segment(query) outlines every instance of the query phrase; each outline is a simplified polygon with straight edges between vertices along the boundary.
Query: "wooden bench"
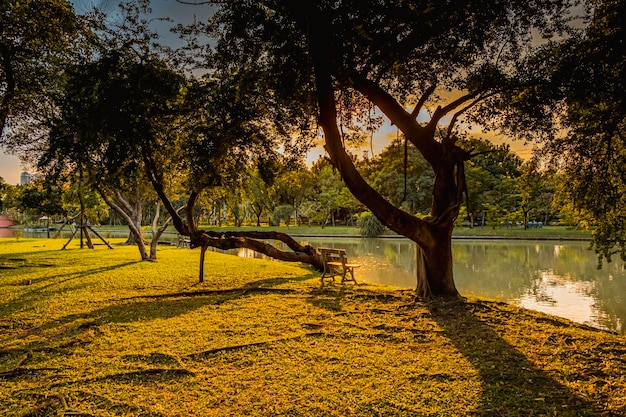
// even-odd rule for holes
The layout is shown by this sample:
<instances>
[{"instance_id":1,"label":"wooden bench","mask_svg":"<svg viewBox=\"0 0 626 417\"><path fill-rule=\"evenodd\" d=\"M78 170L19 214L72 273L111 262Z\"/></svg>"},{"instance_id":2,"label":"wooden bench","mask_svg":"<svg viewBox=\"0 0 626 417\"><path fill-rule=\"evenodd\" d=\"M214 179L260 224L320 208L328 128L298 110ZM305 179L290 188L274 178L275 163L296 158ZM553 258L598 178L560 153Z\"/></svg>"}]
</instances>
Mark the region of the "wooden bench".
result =
<instances>
[{"instance_id":1,"label":"wooden bench","mask_svg":"<svg viewBox=\"0 0 626 417\"><path fill-rule=\"evenodd\" d=\"M318 248L322 256L324 264L324 270L321 277L322 285L325 283L324 279L327 278L334 280L336 276L341 276L341 284L348 282L354 282L356 285L356 280L354 276L354 270L361 265L354 263L349 263L347 257L345 249L323 248Z\"/></svg>"},{"instance_id":2,"label":"wooden bench","mask_svg":"<svg viewBox=\"0 0 626 417\"><path fill-rule=\"evenodd\" d=\"M190 248L190 239L187 237L179 234L178 237L178 242L177 247L182 248Z\"/></svg>"}]
</instances>

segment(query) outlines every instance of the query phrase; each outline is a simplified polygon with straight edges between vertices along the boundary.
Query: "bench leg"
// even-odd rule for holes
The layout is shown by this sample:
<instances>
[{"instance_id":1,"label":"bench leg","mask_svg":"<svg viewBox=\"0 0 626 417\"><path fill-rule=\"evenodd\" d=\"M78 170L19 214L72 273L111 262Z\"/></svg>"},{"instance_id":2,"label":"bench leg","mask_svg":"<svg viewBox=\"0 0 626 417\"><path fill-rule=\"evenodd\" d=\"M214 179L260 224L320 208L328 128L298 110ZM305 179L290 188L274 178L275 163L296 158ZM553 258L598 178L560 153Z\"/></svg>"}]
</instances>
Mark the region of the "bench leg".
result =
<instances>
[{"instance_id":1,"label":"bench leg","mask_svg":"<svg viewBox=\"0 0 626 417\"><path fill-rule=\"evenodd\" d=\"M345 268L343 272L342 279L341 283L343 284L345 282L354 282L356 285L356 280L354 276L354 268L352 267L347 267L349 268ZM346 278L346 276L349 272L350 276L351 277Z\"/></svg>"}]
</instances>

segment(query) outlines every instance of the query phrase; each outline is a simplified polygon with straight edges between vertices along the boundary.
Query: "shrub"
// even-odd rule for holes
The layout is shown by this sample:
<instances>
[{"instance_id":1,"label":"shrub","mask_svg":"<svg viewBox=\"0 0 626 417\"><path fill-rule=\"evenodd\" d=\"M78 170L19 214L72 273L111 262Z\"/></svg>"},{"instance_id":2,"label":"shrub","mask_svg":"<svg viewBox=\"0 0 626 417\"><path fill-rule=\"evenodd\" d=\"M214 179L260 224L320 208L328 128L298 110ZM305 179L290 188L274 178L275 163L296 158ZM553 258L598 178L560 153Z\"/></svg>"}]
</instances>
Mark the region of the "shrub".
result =
<instances>
[{"instance_id":1,"label":"shrub","mask_svg":"<svg viewBox=\"0 0 626 417\"><path fill-rule=\"evenodd\" d=\"M360 229L361 236L368 238L378 237L384 232L385 226L381 223L379 219L370 212L365 212L360 215L358 221L358 225Z\"/></svg>"},{"instance_id":2,"label":"shrub","mask_svg":"<svg viewBox=\"0 0 626 417\"><path fill-rule=\"evenodd\" d=\"M273 224L279 226L281 222L284 222L286 226L289 226L289 223L294 210L293 206L289 205L280 205L273 210L272 216L272 220Z\"/></svg>"}]
</instances>

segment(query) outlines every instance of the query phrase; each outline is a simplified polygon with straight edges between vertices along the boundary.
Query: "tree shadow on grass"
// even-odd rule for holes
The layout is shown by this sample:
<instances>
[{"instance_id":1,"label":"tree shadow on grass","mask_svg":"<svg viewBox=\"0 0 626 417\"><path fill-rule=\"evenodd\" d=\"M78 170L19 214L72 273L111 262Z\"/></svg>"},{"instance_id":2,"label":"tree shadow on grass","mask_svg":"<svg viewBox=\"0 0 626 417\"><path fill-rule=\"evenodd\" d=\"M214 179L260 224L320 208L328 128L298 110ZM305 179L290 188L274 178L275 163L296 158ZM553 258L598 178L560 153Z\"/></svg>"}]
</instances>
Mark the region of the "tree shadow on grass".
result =
<instances>
[{"instance_id":1,"label":"tree shadow on grass","mask_svg":"<svg viewBox=\"0 0 626 417\"><path fill-rule=\"evenodd\" d=\"M74 273L70 273L51 275L31 280L28 284L23 287L27 290L0 308L0 318L10 317L14 311L20 311L26 309L30 306L41 302L42 297L51 297L57 293L61 294L72 290L71 288L65 287L52 291L49 289L61 284L94 274L111 271L131 265L143 261L132 261L103 267L98 267L85 271L81 271ZM84 283L77 283L74 289L88 285Z\"/></svg>"},{"instance_id":2,"label":"tree shadow on grass","mask_svg":"<svg viewBox=\"0 0 626 417\"><path fill-rule=\"evenodd\" d=\"M482 416L540 416L547 415L570 416L597 416L598 412L593 406L554 379L549 374L535 366L527 357L506 341L488 324L478 318L473 312L480 307L473 303L437 301L430 306L432 316L459 352L469 361L479 374L483 387L482 406L472 414Z\"/></svg>"},{"instance_id":3,"label":"tree shadow on grass","mask_svg":"<svg viewBox=\"0 0 626 417\"><path fill-rule=\"evenodd\" d=\"M319 274L313 272L308 274L300 276L292 277L280 277L263 279L249 282L243 285L243 288L254 288L258 287L267 288L273 287L284 284L290 282L301 282L316 278Z\"/></svg>"}]
</instances>

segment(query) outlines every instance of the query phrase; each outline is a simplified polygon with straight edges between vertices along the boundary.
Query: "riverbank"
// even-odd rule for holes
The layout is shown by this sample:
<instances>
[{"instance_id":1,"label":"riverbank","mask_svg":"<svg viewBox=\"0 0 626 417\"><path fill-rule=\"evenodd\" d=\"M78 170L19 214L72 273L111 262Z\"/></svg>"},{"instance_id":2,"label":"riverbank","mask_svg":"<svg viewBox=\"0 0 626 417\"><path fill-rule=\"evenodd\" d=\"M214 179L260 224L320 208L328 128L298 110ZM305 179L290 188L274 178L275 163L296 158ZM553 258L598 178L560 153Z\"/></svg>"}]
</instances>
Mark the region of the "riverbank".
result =
<instances>
[{"instance_id":1,"label":"riverbank","mask_svg":"<svg viewBox=\"0 0 626 417\"><path fill-rule=\"evenodd\" d=\"M564 226L546 226L539 228L524 229L518 226L508 227L477 226L473 228L465 227L458 227L454 229L452 238L461 240L476 239L544 240L590 241L592 237L591 230L581 230ZM360 229L355 226L328 226L324 227L303 225L297 226L263 226L259 227L251 226L236 227L230 226L213 226L201 225L205 230L220 231L277 231L286 233L296 237L360 237ZM128 229L124 226L112 226L105 225L93 227L107 237L113 237L118 234L128 234ZM403 238L390 231L386 231L380 238ZM166 234L176 234L175 228L171 227L166 230ZM16 231L25 230L19 226L10 228ZM148 235L150 230L146 226L145 230ZM52 231L52 236L57 231Z\"/></svg>"},{"instance_id":2,"label":"riverbank","mask_svg":"<svg viewBox=\"0 0 626 417\"><path fill-rule=\"evenodd\" d=\"M524 229L518 226L505 227L478 226L473 228L465 227L456 227L453 232L453 239L473 239L477 238L502 239L551 240L591 240L591 232L587 230L582 230L564 226L546 226L539 228ZM355 226L325 226L327 227L302 225L289 227L283 226L262 227L261 230L279 231L296 236L311 237L324 236L329 237L360 236L360 229ZM243 231L248 230L259 230L255 227L247 226L238 228L227 226L222 227L207 227L208 230L222 231L231 230ZM379 238L395 238L402 237L390 231L386 231Z\"/></svg>"},{"instance_id":3,"label":"riverbank","mask_svg":"<svg viewBox=\"0 0 626 417\"><path fill-rule=\"evenodd\" d=\"M77 241L61 252L64 240L0 239L0 414L10 416L28 415L221 416L361 416L368 415L403 416L547 415L574 416L626 415L626 339L564 320L488 300L471 299L464 302L414 302L411 291L376 285L319 286L319 273L297 265L206 252L206 282L197 284L198 251L169 247L160 248L157 262L138 262L136 250L112 239L113 251L100 244L94 250L78 249Z\"/></svg>"}]
</instances>

